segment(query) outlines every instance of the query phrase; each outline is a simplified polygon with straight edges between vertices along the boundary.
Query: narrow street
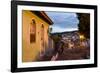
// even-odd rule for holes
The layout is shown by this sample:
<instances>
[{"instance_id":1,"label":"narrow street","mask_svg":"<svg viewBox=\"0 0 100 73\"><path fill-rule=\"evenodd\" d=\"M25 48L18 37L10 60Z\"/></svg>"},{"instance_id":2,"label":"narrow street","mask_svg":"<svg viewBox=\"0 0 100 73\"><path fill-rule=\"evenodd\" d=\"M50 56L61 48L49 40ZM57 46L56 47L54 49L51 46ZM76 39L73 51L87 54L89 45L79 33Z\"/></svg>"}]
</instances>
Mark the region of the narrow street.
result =
<instances>
[{"instance_id":1,"label":"narrow street","mask_svg":"<svg viewBox=\"0 0 100 73\"><path fill-rule=\"evenodd\" d=\"M89 49L87 48L83 49L70 49L72 50L68 49L65 49L63 53L62 54L58 56L57 60L76 60L83 59L87 59L89 55L88 56L89 52Z\"/></svg>"},{"instance_id":2,"label":"narrow street","mask_svg":"<svg viewBox=\"0 0 100 73\"><path fill-rule=\"evenodd\" d=\"M81 59L89 59L89 48L84 48L84 49L83 48L81 49L80 48L77 48L77 49L64 49L63 53L62 54L59 54L57 55L57 54L55 56L52 54L53 50L49 50L49 51L45 53L45 55L39 59L39 61L50 61L52 59L54 61L54 60L81 60ZM53 58L53 59L52 58Z\"/></svg>"}]
</instances>

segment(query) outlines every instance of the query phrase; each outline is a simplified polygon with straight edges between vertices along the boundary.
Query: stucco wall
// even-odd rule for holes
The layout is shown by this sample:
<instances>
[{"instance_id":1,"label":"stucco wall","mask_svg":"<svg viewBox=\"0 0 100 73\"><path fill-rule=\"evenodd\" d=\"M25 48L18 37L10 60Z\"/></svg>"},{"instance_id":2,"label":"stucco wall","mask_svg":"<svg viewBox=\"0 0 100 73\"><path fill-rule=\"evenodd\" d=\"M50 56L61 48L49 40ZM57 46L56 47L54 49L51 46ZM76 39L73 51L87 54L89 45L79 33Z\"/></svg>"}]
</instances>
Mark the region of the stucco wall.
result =
<instances>
[{"instance_id":1,"label":"stucco wall","mask_svg":"<svg viewBox=\"0 0 100 73\"><path fill-rule=\"evenodd\" d=\"M44 39L45 37L44 41L47 45L45 46L48 46L48 36L47 32L49 25L49 24L44 21L40 18L31 12L27 10L23 10L22 15L22 23L23 21L22 25L23 29L22 30L22 36L23 34L22 39L22 43L23 41L22 46L22 53L23 51L22 56L22 61L25 62L31 62L36 60L37 56L38 56L40 51L42 50L41 47L41 27L43 24L44 28ZM30 24L33 18L34 20L35 18L36 26L36 42L32 43L30 43Z\"/></svg>"}]
</instances>

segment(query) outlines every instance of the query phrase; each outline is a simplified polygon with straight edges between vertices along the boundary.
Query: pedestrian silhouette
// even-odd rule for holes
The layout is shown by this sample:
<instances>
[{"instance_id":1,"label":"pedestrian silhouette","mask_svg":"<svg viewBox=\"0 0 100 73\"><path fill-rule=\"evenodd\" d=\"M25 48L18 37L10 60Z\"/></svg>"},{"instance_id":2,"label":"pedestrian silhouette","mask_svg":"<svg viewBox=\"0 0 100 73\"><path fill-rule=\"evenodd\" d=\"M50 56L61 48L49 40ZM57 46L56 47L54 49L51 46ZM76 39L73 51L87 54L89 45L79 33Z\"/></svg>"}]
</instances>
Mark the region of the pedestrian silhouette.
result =
<instances>
[{"instance_id":1,"label":"pedestrian silhouette","mask_svg":"<svg viewBox=\"0 0 100 73\"><path fill-rule=\"evenodd\" d=\"M55 44L54 53L52 54L54 54L52 58L52 59L56 60L54 59L58 59L56 58L63 53L64 47L64 43L59 35L59 40L55 42Z\"/></svg>"}]
</instances>

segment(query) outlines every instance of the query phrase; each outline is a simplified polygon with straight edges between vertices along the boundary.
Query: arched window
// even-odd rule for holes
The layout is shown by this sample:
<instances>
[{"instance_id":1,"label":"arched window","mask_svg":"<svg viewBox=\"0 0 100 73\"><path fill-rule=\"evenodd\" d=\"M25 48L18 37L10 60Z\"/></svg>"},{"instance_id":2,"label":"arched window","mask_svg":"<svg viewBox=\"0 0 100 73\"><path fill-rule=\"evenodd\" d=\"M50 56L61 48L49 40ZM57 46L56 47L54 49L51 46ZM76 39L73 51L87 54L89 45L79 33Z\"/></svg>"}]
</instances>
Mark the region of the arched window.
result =
<instances>
[{"instance_id":1,"label":"arched window","mask_svg":"<svg viewBox=\"0 0 100 73\"><path fill-rule=\"evenodd\" d=\"M44 27L42 23L41 30L41 35L42 47L44 47Z\"/></svg>"},{"instance_id":2,"label":"arched window","mask_svg":"<svg viewBox=\"0 0 100 73\"><path fill-rule=\"evenodd\" d=\"M30 43L32 43L36 41L36 23L34 19L33 18L30 24Z\"/></svg>"}]
</instances>

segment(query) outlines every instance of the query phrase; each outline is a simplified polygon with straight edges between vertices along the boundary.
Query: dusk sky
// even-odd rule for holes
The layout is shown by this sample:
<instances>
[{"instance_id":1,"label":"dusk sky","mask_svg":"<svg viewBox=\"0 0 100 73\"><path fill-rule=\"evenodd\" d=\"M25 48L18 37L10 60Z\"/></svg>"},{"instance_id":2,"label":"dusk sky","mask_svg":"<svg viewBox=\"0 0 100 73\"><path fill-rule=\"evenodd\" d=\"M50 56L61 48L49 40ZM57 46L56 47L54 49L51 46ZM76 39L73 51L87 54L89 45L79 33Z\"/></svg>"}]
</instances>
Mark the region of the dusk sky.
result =
<instances>
[{"instance_id":1,"label":"dusk sky","mask_svg":"<svg viewBox=\"0 0 100 73\"><path fill-rule=\"evenodd\" d=\"M46 13L50 18L53 22L54 24L50 27L52 27L52 33L59 32L71 31L78 30L78 25L79 21L77 17L76 13L72 13L62 12L46 12Z\"/></svg>"}]
</instances>

